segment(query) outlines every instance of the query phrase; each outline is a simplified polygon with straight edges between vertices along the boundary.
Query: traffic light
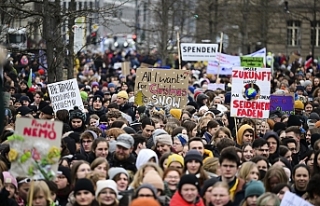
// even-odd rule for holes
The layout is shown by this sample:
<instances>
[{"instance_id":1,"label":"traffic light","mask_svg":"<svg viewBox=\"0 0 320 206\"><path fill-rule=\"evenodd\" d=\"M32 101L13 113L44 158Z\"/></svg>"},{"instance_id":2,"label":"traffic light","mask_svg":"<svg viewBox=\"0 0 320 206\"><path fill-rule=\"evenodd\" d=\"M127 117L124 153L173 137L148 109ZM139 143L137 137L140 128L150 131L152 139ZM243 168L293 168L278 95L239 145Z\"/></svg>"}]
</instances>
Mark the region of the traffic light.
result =
<instances>
[{"instance_id":1,"label":"traffic light","mask_svg":"<svg viewBox=\"0 0 320 206\"><path fill-rule=\"evenodd\" d=\"M95 45L97 44L97 32L92 32L91 35L91 43Z\"/></svg>"}]
</instances>

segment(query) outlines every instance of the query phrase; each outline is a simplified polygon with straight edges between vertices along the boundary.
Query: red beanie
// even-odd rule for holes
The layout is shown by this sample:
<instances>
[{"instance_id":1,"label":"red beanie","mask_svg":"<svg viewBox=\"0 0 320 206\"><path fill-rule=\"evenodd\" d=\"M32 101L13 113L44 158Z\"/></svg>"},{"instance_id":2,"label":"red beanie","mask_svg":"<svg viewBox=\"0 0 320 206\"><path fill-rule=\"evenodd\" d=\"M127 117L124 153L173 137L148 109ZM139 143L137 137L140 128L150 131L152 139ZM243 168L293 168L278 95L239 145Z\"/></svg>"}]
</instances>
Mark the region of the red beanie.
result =
<instances>
[{"instance_id":1,"label":"red beanie","mask_svg":"<svg viewBox=\"0 0 320 206\"><path fill-rule=\"evenodd\" d=\"M134 200L133 200L130 205L131 206L140 206L144 205L151 206L160 206L159 202L154 199L150 198L138 198Z\"/></svg>"}]
</instances>

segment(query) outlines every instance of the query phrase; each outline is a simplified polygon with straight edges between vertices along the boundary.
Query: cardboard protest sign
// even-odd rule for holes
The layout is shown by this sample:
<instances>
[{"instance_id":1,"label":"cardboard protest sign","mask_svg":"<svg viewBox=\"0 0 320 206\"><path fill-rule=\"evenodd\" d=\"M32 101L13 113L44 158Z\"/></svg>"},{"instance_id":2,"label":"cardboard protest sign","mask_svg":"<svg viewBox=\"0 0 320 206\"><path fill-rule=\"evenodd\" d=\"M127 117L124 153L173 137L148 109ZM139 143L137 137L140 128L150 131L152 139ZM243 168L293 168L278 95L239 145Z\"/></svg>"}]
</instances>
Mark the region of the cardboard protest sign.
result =
<instances>
[{"instance_id":1,"label":"cardboard protest sign","mask_svg":"<svg viewBox=\"0 0 320 206\"><path fill-rule=\"evenodd\" d=\"M224 91L225 89L225 84L210 83L209 85L208 83L208 90L217 91L215 90L220 89Z\"/></svg>"},{"instance_id":2,"label":"cardboard protest sign","mask_svg":"<svg viewBox=\"0 0 320 206\"><path fill-rule=\"evenodd\" d=\"M161 107L165 106L169 106L173 108L182 108L187 104L188 100L188 80L189 72L185 70L169 70L165 69L145 68L139 68L136 73L135 88L135 103L138 105L146 105L151 103L155 106L159 106Z\"/></svg>"},{"instance_id":3,"label":"cardboard protest sign","mask_svg":"<svg viewBox=\"0 0 320 206\"><path fill-rule=\"evenodd\" d=\"M263 57L252 57L242 56L240 57L241 63L241 67L264 67L263 61Z\"/></svg>"},{"instance_id":4,"label":"cardboard protest sign","mask_svg":"<svg viewBox=\"0 0 320 206\"><path fill-rule=\"evenodd\" d=\"M289 191L287 191L284 196L281 202L280 206L313 206L312 204L300 197L293 193Z\"/></svg>"},{"instance_id":5,"label":"cardboard protest sign","mask_svg":"<svg viewBox=\"0 0 320 206\"><path fill-rule=\"evenodd\" d=\"M25 118L17 118L16 123L16 133L8 138L8 142L10 146L10 150L8 156L9 160L11 163L11 167L10 171L15 177L20 176L34 177L52 180L56 175L58 164L60 157L60 151L62 131L63 123L56 121Z\"/></svg>"},{"instance_id":6,"label":"cardboard protest sign","mask_svg":"<svg viewBox=\"0 0 320 206\"><path fill-rule=\"evenodd\" d=\"M231 108L231 116L234 117L262 118L269 118L270 102L270 90L271 72L271 68L261 68L239 67L234 67L232 71L232 85Z\"/></svg>"},{"instance_id":7,"label":"cardboard protest sign","mask_svg":"<svg viewBox=\"0 0 320 206\"><path fill-rule=\"evenodd\" d=\"M181 56L183 61L207 61L212 60L215 58L218 51L218 44L204 44L186 43L182 43L180 44Z\"/></svg>"},{"instance_id":8,"label":"cardboard protest sign","mask_svg":"<svg viewBox=\"0 0 320 206\"><path fill-rule=\"evenodd\" d=\"M289 95L271 95L270 98L270 112L274 111L278 111L283 112L290 115L294 115L294 100L293 96Z\"/></svg>"},{"instance_id":9,"label":"cardboard protest sign","mask_svg":"<svg viewBox=\"0 0 320 206\"><path fill-rule=\"evenodd\" d=\"M130 66L130 62L128 61L124 62L122 62L121 69L122 69L122 73L125 77L130 74L130 68L131 70ZM125 80L126 82L126 77Z\"/></svg>"},{"instance_id":10,"label":"cardboard protest sign","mask_svg":"<svg viewBox=\"0 0 320 206\"><path fill-rule=\"evenodd\" d=\"M85 109L84 108L80 93L76 79L70 79L68 80L62 81L50 84L48 84L48 91L54 112L64 109L68 110L72 109L76 106L81 110Z\"/></svg>"}]
</instances>

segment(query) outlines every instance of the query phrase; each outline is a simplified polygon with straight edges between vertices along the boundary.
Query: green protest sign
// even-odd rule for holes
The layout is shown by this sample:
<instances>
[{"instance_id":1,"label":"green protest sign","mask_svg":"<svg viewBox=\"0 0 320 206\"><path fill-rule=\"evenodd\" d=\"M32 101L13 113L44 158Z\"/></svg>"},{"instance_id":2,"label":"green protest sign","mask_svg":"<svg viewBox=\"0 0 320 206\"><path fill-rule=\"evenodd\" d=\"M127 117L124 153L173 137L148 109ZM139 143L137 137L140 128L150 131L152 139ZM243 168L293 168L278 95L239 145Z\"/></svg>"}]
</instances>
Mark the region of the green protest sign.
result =
<instances>
[{"instance_id":1,"label":"green protest sign","mask_svg":"<svg viewBox=\"0 0 320 206\"><path fill-rule=\"evenodd\" d=\"M241 63L241 67L264 67L263 58L264 57L252 57L242 56L241 58L240 56Z\"/></svg>"}]
</instances>

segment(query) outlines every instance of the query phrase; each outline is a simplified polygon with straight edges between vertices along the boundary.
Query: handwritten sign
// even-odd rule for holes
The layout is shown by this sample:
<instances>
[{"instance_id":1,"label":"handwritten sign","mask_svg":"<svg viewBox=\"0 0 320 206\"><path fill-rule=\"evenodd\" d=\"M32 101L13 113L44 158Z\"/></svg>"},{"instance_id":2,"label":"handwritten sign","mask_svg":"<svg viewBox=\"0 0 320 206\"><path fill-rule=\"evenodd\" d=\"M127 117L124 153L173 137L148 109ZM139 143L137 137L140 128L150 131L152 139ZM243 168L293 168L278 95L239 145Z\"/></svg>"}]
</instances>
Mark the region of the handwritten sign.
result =
<instances>
[{"instance_id":1,"label":"handwritten sign","mask_svg":"<svg viewBox=\"0 0 320 206\"><path fill-rule=\"evenodd\" d=\"M264 67L264 58L262 57L253 57L245 56L241 56L240 58L241 62L241 66L244 67Z\"/></svg>"},{"instance_id":2,"label":"handwritten sign","mask_svg":"<svg viewBox=\"0 0 320 206\"><path fill-rule=\"evenodd\" d=\"M186 43L182 43L180 44L181 50L181 54L182 60L187 61L207 61L215 59L216 55L218 51L218 44L204 44Z\"/></svg>"},{"instance_id":3,"label":"handwritten sign","mask_svg":"<svg viewBox=\"0 0 320 206\"><path fill-rule=\"evenodd\" d=\"M270 111L278 111L283 112L290 115L292 114L293 116L294 112L294 100L293 96L287 95L288 96L282 95L271 95L270 98Z\"/></svg>"},{"instance_id":4,"label":"handwritten sign","mask_svg":"<svg viewBox=\"0 0 320 206\"><path fill-rule=\"evenodd\" d=\"M58 164L60 156L60 151L62 131L63 123L57 121L33 119L29 118L18 118L16 121L16 133L12 136L8 137L8 141L10 146L10 151L8 157L11 162L11 167L10 172L15 176L24 176L41 178L51 180L55 177L58 168Z\"/></svg>"},{"instance_id":5,"label":"handwritten sign","mask_svg":"<svg viewBox=\"0 0 320 206\"><path fill-rule=\"evenodd\" d=\"M287 191L284 196L281 202L280 206L311 206L313 205L300 197L291 192Z\"/></svg>"},{"instance_id":6,"label":"handwritten sign","mask_svg":"<svg viewBox=\"0 0 320 206\"><path fill-rule=\"evenodd\" d=\"M232 71L232 85L231 108L231 116L234 117L260 118L269 118L270 106L270 96L271 68L263 68L241 67L234 67Z\"/></svg>"},{"instance_id":7,"label":"handwritten sign","mask_svg":"<svg viewBox=\"0 0 320 206\"><path fill-rule=\"evenodd\" d=\"M76 79L71 79L63 81L62 81L50 84L48 84L48 91L54 112L56 112L63 109L70 110L74 108L76 106L81 110L85 109L84 108L80 93Z\"/></svg>"},{"instance_id":8,"label":"handwritten sign","mask_svg":"<svg viewBox=\"0 0 320 206\"><path fill-rule=\"evenodd\" d=\"M161 107L169 105L173 108L181 108L187 104L188 98L188 80L189 72L184 70L169 70L165 69L145 68L139 68L136 73L135 88L135 104L140 105L152 104L155 106L159 106Z\"/></svg>"}]
</instances>

